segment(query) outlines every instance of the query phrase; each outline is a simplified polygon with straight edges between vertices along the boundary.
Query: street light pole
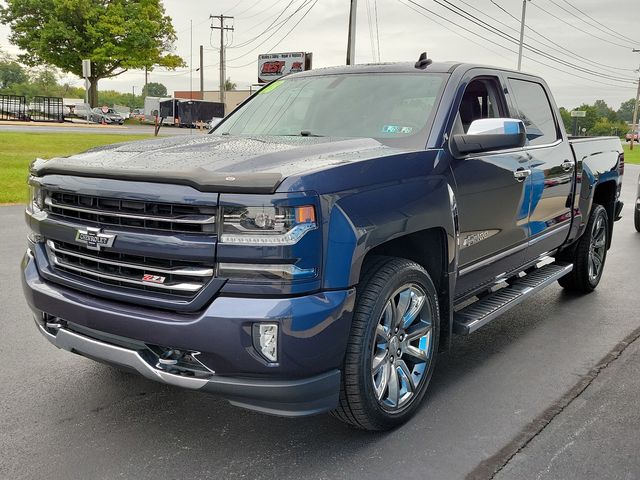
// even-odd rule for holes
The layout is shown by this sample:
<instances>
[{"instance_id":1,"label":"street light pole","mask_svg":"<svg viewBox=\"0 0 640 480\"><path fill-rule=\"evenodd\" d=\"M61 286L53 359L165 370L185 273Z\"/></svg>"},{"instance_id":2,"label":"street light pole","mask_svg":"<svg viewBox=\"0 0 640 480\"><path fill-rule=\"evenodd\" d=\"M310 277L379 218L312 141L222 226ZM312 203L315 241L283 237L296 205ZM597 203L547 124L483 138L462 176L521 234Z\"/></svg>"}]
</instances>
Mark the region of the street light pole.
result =
<instances>
[{"instance_id":1,"label":"street light pole","mask_svg":"<svg viewBox=\"0 0 640 480\"><path fill-rule=\"evenodd\" d=\"M527 1L531 0L523 0L522 11L521 23L520 36L519 46L518 61L517 70L520 71L521 69L523 49L524 37L525 24L526 10Z\"/></svg>"},{"instance_id":2,"label":"street light pole","mask_svg":"<svg viewBox=\"0 0 640 480\"><path fill-rule=\"evenodd\" d=\"M357 4L357 0L350 0L350 13L349 18L348 41L347 46L346 65L351 65L355 64L355 38L356 32Z\"/></svg>"},{"instance_id":3,"label":"street light pole","mask_svg":"<svg viewBox=\"0 0 640 480\"><path fill-rule=\"evenodd\" d=\"M640 78L639 76L637 91L635 100L633 117L632 122L632 129L630 143L630 150L633 150L634 142L634 137L636 134L638 127L637 121L638 119L638 104L640 100ZM632 52L639 53L640 49L632 49ZM640 67L637 71L640 72Z\"/></svg>"}]
</instances>

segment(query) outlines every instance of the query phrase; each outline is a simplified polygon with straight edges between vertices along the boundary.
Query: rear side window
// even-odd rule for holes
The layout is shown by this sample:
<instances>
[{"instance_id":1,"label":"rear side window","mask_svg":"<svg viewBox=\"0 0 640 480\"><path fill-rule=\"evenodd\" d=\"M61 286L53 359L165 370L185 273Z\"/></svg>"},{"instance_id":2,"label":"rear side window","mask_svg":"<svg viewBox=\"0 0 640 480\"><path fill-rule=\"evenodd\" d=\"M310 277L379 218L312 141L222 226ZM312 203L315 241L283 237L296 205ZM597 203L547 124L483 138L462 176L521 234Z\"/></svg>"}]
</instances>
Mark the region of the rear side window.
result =
<instances>
[{"instance_id":1,"label":"rear side window","mask_svg":"<svg viewBox=\"0 0 640 480\"><path fill-rule=\"evenodd\" d=\"M515 104L517 105L516 116L524 122L526 129L530 145L541 145L553 143L559 138L557 126L549 100L542 85L538 83L510 78L511 93L515 98Z\"/></svg>"}]
</instances>

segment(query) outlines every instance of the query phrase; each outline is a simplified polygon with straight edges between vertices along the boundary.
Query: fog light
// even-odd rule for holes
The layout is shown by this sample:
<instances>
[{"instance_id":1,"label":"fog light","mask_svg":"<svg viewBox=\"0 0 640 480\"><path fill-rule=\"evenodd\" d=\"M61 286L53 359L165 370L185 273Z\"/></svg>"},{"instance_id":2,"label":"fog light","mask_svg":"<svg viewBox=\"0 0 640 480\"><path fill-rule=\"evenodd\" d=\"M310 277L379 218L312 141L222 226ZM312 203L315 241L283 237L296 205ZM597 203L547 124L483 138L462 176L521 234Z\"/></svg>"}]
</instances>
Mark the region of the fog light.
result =
<instances>
[{"instance_id":1,"label":"fog light","mask_svg":"<svg viewBox=\"0 0 640 480\"><path fill-rule=\"evenodd\" d=\"M278 325L273 323L253 323L253 341L254 347L264 358L270 362L277 362L278 356Z\"/></svg>"}]
</instances>

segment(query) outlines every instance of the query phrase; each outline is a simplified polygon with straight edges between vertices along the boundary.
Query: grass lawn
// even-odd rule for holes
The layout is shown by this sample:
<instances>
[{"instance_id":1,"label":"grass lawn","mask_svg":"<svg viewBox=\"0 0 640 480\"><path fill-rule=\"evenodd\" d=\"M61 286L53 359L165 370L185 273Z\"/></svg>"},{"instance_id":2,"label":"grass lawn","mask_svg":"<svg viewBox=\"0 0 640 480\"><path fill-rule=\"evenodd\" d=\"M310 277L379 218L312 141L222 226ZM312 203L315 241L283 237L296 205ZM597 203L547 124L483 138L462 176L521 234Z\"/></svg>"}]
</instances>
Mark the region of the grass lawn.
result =
<instances>
[{"instance_id":1,"label":"grass lawn","mask_svg":"<svg viewBox=\"0 0 640 480\"><path fill-rule=\"evenodd\" d=\"M28 199L27 179L29 163L36 157L47 158L72 155L96 146L133 140L138 140L151 137L151 135L93 134L75 133L0 132L0 203L26 203Z\"/></svg>"},{"instance_id":2,"label":"grass lawn","mask_svg":"<svg viewBox=\"0 0 640 480\"><path fill-rule=\"evenodd\" d=\"M625 163L636 164L640 165L640 144L634 143L634 148L631 152L627 143L623 142L624 145Z\"/></svg>"}]
</instances>

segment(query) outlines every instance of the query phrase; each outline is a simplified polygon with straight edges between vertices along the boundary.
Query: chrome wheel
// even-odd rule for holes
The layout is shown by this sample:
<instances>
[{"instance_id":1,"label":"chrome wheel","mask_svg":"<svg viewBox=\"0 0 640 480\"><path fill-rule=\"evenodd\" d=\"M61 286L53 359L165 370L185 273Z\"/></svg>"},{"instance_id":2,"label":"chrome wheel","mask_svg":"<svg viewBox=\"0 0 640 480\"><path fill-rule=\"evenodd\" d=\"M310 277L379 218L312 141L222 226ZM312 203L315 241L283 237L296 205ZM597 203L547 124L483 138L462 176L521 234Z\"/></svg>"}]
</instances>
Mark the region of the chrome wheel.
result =
<instances>
[{"instance_id":1,"label":"chrome wheel","mask_svg":"<svg viewBox=\"0 0 640 480\"><path fill-rule=\"evenodd\" d=\"M378 321L373 341L371 365L371 376L375 397L385 411L396 412L407 407L423 386L433 352L433 343L431 310L428 297L421 287L415 284L407 284L395 291L388 300Z\"/></svg>"},{"instance_id":2,"label":"chrome wheel","mask_svg":"<svg viewBox=\"0 0 640 480\"><path fill-rule=\"evenodd\" d=\"M596 221L592 230L591 240L588 257L588 274L591 282L596 282L602 272L606 251L607 227L605 218L603 216L599 216Z\"/></svg>"}]
</instances>

